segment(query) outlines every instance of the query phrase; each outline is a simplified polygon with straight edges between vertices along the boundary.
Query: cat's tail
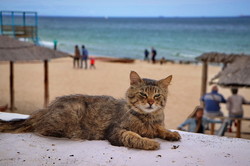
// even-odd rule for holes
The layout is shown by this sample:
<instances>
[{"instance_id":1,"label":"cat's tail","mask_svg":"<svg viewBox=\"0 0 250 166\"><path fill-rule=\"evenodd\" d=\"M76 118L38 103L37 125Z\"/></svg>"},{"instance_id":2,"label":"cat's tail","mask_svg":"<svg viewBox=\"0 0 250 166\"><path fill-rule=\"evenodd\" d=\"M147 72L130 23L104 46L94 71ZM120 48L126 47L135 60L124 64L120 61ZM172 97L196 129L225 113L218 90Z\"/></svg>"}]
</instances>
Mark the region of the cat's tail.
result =
<instances>
[{"instance_id":1,"label":"cat's tail","mask_svg":"<svg viewBox=\"0 0 250 166\"><path fill-rule=\"evenodd\" d=\"M33 128L31 124L30 126L29 119L17 119L10 121L6 121L0 120L0 132L9 133L17 133L32 132L33 130Z\"/></svg>"}]
</instances>

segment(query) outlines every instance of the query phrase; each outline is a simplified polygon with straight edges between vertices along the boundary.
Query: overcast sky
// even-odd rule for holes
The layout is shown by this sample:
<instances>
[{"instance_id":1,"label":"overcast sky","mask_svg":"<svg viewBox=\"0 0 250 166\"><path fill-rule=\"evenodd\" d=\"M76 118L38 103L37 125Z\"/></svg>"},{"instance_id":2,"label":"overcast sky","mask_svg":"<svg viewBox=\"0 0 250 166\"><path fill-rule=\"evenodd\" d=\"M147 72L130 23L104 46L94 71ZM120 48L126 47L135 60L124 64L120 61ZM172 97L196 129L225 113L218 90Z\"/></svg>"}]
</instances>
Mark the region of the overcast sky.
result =
<instances>
[{"instance_id":1,"label":"overcast sky","mask_svg":"<svg viewBox=\"0 0 250 166\"><path fill-rule=\"evenodd\" d=\"M128 17L138 16L142 17L149 16L164 16L169 17L182 16L186 17L193 16L229 16L250 15L250 0L0 0L0 10L37 11L39 15L56 16L118 16Z\"/></svg>"}]
</instances>

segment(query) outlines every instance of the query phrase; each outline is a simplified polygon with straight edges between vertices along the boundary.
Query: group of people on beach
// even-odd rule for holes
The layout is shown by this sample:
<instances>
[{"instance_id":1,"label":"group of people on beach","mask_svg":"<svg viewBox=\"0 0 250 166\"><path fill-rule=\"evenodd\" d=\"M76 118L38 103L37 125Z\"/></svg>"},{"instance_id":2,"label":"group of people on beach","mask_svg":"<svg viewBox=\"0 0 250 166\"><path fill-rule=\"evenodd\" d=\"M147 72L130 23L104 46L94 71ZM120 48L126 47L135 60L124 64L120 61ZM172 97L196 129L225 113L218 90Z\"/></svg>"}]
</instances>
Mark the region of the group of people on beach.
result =
<instances>
[{"instance_id":1,"label":"group of people on beach","mask_svg":"<svg viewBox=\"0 0 250 166\"><path fill-rule=\"evenodd\" d=\"M73 67L76 68L83 68L83 61L85 65L85 69L88 69L88 63L89 56L88 51L83 44L82 46L81 49L82 47L81 53L78 45L75 45L75 50L74 54L75 52L73 59ZM95 69L95 60L92 56L90 59L90 66L89 68L92 69L92 68Z\"/></svg>"},{"instance_id":2,"label":"group of people on beach","mask_svg":"<svg viewBox=\"0 0 250 166\"><path fill-rule=\"evenodd\" d=\"M157 52L155 48L153 46L151 49L151 60L154 65L156 62L156 58ZM144 60L150 62L149 56L149 52L146 48L144 51Z\"/></svg>"},{"instance_id":3,"label":"group of people on beach","mask_svg":"<svg viewBox=\"0 0 250 166\"><path fill-rule=\"evenodd\" d=\"M207 93L203 96L202 96L200 100L204 103L204 108L200 106L197 106L190 116L181 124L178 127L179 130L185 130L184 127L188 125L188 131L190 132L201 133L205 133L205 129L207 128L209 123L223 123L225 122L230 127L226 128L225 126L221 126L223 131L222 130L223 135L226 130L227 130L232 133L232 125L234 121L234 118L243 118L244 113L242 105L245 104L250 104L250 101L247 101L243 96L239 95L238 94L238 90L237 88L233 88L231 89L232 95L226 100L222 94L218 93L218 88L217 86L213 86L211 92ZM216 120L213 118L221 117L225 116L224 115L220 107L220 103L226 103L226 107L229 113L229 119L223 122L222 120ZM237 125L236 122L235 125Z\"/></svg>"}]
</instances>

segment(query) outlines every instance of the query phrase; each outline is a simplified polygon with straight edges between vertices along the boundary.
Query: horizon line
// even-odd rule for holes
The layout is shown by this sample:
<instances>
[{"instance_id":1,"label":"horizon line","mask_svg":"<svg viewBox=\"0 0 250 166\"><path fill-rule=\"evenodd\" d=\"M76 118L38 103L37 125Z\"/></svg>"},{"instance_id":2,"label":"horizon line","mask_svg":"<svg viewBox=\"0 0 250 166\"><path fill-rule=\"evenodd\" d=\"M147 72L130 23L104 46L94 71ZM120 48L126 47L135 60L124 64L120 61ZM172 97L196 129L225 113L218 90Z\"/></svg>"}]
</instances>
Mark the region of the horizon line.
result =
<instances>
[{"instance_id":1,"label":"horizon line","mask_svg":"<svg viewBox=\"0 0 250 166\"><path fill-rule=\"evenodd\" d=\"M78 16L74 15L76 16L64 15L38 15L38 17L70 17L87 18L107 18L105 19L112 18L227 18L231 17L229 18L242 17L250 17L250 15L240 15L224 16Z\"/></svg>"}]
</instances>

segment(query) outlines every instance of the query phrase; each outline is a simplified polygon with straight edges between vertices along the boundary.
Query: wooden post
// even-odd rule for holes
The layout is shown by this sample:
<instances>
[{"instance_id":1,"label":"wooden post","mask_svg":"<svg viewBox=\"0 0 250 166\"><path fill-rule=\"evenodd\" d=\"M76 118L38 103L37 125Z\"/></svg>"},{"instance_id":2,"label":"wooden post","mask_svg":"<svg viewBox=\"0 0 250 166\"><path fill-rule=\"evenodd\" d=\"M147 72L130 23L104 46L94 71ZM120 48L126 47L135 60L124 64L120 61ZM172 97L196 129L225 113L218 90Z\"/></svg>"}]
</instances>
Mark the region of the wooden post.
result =
<instances>
[{"instance_id":1,"label":"wooden post","mask_svg":"<svg viewBox=\"0 0 250 166\"><path fill-rule=\"evenodd\" d=\"M14 62L12 61L10 61L10 110L13 111L14 111L15 107L14 100Z\"/></svg>"},{"instance_id":2,"label":"wooden post","mask_svg":"<svg viewBox=\"0 0 250 166\"><path fill-rule=\"evenodd\" d=\"M49 102L49 85L48 70L48 60L44 60L44 89L45 87L44 96L44 107L47 107Z\"/></svg>"},{"instance_id":3,"label":"wooden post","mask_svg":"<svg viewBox=\"0 0 250 166\"><path fill-rule=\"evenodd\" d=\"M236 136L237 138L241 138L241 120L239 119L236 120L237 124L237 131Z\"/></svg>"},{"instance_id":4,"label":"wooden post","mask_svg":"<svg viewBox=\"0 0 250 166\"><path fill-rule=\"evenodd\" d=\"M211 127L210 134L213 135L214 135L215 127L215 123L211 123Z\"/></svg>"},{"instance_id":5,"label":"wooden post","mask_svg":"<svg viewBox=\"0 0 250 166\"><path fill-rule=\"evenodd\" d=\"M205 61L203 61L202 70L202 76L201 91L201 98L206 92L207 86L207 82L208 68L208 63ZM205 104L201 103L202 106L205 106L203 105Z\"/></svg>"}]
</instances>

